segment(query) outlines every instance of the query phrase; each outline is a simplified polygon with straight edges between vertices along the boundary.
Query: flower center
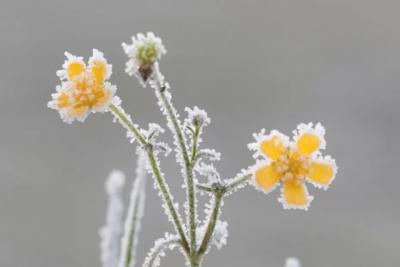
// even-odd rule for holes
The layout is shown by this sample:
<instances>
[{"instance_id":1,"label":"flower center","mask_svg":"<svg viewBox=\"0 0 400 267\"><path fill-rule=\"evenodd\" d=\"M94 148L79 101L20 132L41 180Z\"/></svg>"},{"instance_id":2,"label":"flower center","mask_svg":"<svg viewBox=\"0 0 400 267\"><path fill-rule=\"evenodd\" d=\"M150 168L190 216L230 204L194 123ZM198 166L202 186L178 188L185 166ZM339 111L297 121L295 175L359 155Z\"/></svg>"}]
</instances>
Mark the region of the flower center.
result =
<instances>
[{"instance_id":1,"label":"flower center","mask_svg":"<svg viewBox=\"0 0 400 267\"><path fill-rule=\"evenodd\" d=\"M310 159L301 155L300 153L295 150L288 148L277 160L272 163L272 165L276 172L281 174L281 180L284 181L292 180L297 183L302 183L309 171L310 165Z\"/></svg>"}]
</instances>

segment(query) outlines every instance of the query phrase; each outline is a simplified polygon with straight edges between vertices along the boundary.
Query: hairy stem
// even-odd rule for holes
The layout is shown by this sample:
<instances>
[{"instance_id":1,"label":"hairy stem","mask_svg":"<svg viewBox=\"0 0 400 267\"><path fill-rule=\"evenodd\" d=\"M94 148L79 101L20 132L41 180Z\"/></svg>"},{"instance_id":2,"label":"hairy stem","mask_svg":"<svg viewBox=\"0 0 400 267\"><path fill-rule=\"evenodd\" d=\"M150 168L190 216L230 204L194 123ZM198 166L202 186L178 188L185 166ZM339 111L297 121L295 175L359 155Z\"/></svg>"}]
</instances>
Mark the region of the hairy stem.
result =
<instances>
[{"instance_id":1,"label":"hairy stem","mask_svg":"<svg viewBox=\"0 0 400 267\"><path fill-rule=\"evenodd\" d=\"M199 259L200 260L207 250L209 246L210 241L214 232L216 224L217 223L220 212L221 205L224 192L223 190L219 191L216 191L214 197L214 206L211 214L209 220L207 228L199 249L197 254Z\"/></svg>"},{"instance_id":2,"label":"hairy stem","mask_svg":"<svg viewBox=\"0 0 400 267\"><path fill-rule=\"evenodd\" d=\"M122 248L118 267L134 267L136 262L136 254L137 248L138 236L140 229L140 225L143 213L145 199L146 169L145 171L146 158L145 160L146 155L142 149L138 155L137 163L136 176L135 180L133 184L132 189L130 200L130 204L126 220L125 225L124 235L122 239Z\"/></svg>"},{"instance_id":3,"label":"hairy stem","mask_svg":"<svg viewBox=\"0 0 400 267\"><path fill-rule=\"evenodd\" d=\"M194 184L192 164L188 154L184 135L182 129L182 127L179 121L175 110L171 103L170 99L165 96L165 88L160 87L156 88L156 93L161 102L172 125L173 130L178 142L179 149L182 155L184 163L186 180L189 211L189 216L188 220L190 232L190 244L191 258L194 258L197 250L196 243L196 200Z\"/></svg>"},{"instance_id":4,"label":"hairy stem","mask_svg":"<svg viewBox=\"0 0 400 267\"><path fill-rule=\"evenodd\" d=\"M166 184L165 180L162 175L156 159L154 154L152 146L147 142L140 132L121 108L114 105L110 104L109 108L112 113L118 118L121 124L132 132L140 143L140 144L146 148L147 156L154 176L156 180L157 185L161 193L163 199L166 204L177 232L178 232L185 250L190 251L186 236L182 225L183 225L174 206L171 195Z\"/></svg>"},{"instance_id":5,"label":"hairy stem","mask_svg":"<svg viewBox=\"0 0 400 267\"><path fill-rule=\"evenodd\" d=\"M229 184L226 187L227 192L231 192L240 187L244 185L250 181L252 175L250 174L245 174L243 175L238 177L231 180Z\"/></svg>"}]
</instances>

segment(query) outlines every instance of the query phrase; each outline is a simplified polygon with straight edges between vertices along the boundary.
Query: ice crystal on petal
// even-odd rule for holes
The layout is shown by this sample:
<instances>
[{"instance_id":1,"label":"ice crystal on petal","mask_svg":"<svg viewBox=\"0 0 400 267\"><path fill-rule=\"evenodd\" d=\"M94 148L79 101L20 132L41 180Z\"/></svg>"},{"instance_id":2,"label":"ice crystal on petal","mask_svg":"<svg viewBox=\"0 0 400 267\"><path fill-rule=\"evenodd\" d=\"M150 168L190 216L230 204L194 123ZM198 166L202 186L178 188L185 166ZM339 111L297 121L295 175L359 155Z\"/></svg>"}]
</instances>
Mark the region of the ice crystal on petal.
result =
<instances>
[{"instance_id":1,"label":"ice crystal on petal","mask_svg":"<svg viewBox=\"0 0 400 267\"><path fill-rule=\"evenodd\" d=\"M324 127L323 127L321 123L318 123L314 125L312 122L310 122L306 124L302 123L298 125L296 130L293 131L294 137L294 141L297 142L300 137L304 134L307 133L316 135L320 140L319 149L325 149L326 147L325 132L326 132Z\"/></svg>"},{"instance_id":2,"label":"ice crystal on petal","mask_svg":"<svg viewBox=\"0 0 400 267\"><path fill-rule=\"evenodd\" d=\"M63 65L63 70L58 71L57 74L60 78L61 84L56 87L56 93L52 94L52 100L48 102L48 107L59 111L60 116L65 123L70 123L76 120L83 122L90 113L103 112L108 111L108 106L113 100L117 87L106 81L111 77L112 67L105 59L102 52L94 49L93 55L89 60L89 66L84 63L82 57L76 57L67 52L65 54L67 59Z\"/></svg>"},{"instance_id":3,"label":"ice crystal on petal","mask_svg":"<svg viewBox=\"0 0 400 267\"><path fill-rule=\"evenodd\" d=\"M337 167L335 162L330 156L322 157L319 149L325 149L326 143L324 138L325 132L325 128L319 123L314 126L312 123L305 124L301 123L294 132L293 142L288 139L289 138L275 130L271 131L270 135L265 135L264 128L260 133L254 134L256 142L248 145L250 150L255 151L254 157L258 160L251 170L253 185L258 189L266 193L270 192L281 185L281 196L279 199L285 209L308 209L313 197L309 195L307 187L305 182L307 181L320 188L327 189L335 177L337 171Z\"/></svg>"},{"instance_id":4,"label":"ice crystal on petal","mask_svg":"<svg viewBox=\"0 0 400 267\"><path fill-rule=\"evenodd\" d=\"M105 188L107 193L109 197L109 201L106 219L106 225L100 230L101 242L100 246L101 248L101 260L103 267L115 267L117 263L120 251L120 247L119 242L122 231L123 205L122 194L121 195L122 190L125 180L124 174L120 171L114 170L110 175L105 184Z\"/></svg>"},{"instance_id":5,"label":"ice crystal on petal","mask_svg":"<svg viewBox=\"0 0 400 267\"><path fill-rule=\"evenodd\" d=\"M301 263L300 262L297 258L291 257L289 258L287 258L285 264L285 266L283 267L301 267Z\"/></svg>"}]
</instances>

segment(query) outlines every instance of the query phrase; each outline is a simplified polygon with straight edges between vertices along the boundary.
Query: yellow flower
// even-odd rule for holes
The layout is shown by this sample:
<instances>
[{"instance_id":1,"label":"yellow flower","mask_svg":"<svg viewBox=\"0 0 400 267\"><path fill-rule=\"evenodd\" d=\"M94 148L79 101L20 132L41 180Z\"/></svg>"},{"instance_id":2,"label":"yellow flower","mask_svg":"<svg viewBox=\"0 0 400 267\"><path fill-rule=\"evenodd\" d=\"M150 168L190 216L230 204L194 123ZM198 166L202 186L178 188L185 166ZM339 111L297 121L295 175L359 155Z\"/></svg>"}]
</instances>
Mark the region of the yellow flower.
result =
<instances>
[{"instance_id":1,"label":"yellow flower","mask_svg":"<svg viewBox=\"0 0 400 267\"><path fill-rule=\"evenodd\" d=\"M254 167L253 172L253 183L255 187L266 193L269 193L281 184L281 196L279 200L285 209L308 209L313 197L309 195L304 181L307 181L319 188L327 189L333 180L337 171L337 167L335 161L329 156L322 157L320 152L326 145L324 137L325 131L324 127L319 123L314 126L311 123L307 124L300 124L294 134L293 142L288 137L274 130L267 136L264 129L258 134L254 135L256 142L248 145L250 149L255 151L254 157L257 159L261 158Z\"/></svg>"},{"instance_id":2,"label":"yellow flower","mask_svg":"<svg viewBox=\"0 0 400 267\"><path fill-rule=\"evenodd\" d=\"M89 60L88 67L84 62L82 57L77 57L67 52L65 54L67 58L63 66L63 70L58 71L57 74L60 78L62 84L56 87L56 93L52 94L52 100L48 103L48 107L59 111L61 117L65 122L70 123L75 120L82 121L92 112L103 112L107 111L108 107L112 100L117 88L106 81L111 77L112 67L107 62L102 53L94 48L92 57Z\"/></svg>"}]
</instances>

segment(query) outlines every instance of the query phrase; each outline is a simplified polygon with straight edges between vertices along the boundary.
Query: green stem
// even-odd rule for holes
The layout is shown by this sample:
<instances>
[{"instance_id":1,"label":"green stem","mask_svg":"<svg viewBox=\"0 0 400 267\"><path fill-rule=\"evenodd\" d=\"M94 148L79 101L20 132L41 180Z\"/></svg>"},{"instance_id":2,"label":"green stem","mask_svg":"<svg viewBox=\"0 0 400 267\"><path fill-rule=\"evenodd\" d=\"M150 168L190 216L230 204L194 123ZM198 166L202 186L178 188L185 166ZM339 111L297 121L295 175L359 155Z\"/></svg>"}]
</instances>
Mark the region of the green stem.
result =
<instances>
[{"instance_id":1,"label":"green stem","mask_svg":"<svg viewBox=\"0 0 400 267\"><path fill-rule=\"evenodd\" d=\"M192 138L192 145L191 162L191 163L193 167L197 156L197 154L198 143L200 132L200 127L198 126L197 125L193 133Z\"/></svg>"},{"instance_id":2,"label":"green stem","mask_svg":"<svg viewBox=\"0 0 400 267\"><path fill-rule=\"evenodd\" d=\"M146 140L144 138L136 127L127 116L125 112L123 111L121 107L118 107L113 104L111 104L110 103L109 108L113 113L120 121L124 126L132 132L139 141L142 146L143 144L143 146L147 144Z\"/></svg>"},{"instance_id":3,"label":"green stem","mask_svg":"<svg viewBox=\"0 0 400 267\"><path fill-rule=\"evenodd\" d=\"M237 188L246 183L251 179L252 175L250 174L246 174L244 175L239 177L231 181L226 187L226 191L229 192L233 191Z\"/></svg>"},{"instance_id":4,"label":"green stem","mask_svg":"<svg viewBox=\"0 0 400 267\"><path fill-rule=\"evenodd\" d=\"M225 191L217 191L214 196L215 200L214 201L214 206L211 214L209 220L207 228L203 239L197 254L199 259L200 260L207 250L215 228L220 213L220 209L224 192Z\"/></svg>"},{"instance_id":5,"label":"green stem","mask_svg":"<svg viewBox=\"0 0 400 267\"><path fill-rule=\"evenodd\" d=\"M158 86L157 90L157 94L161 100L162 104L166 110L168 118L171 122L177 138L180 151L181 151L185 166L186 180L188 201L189 207L189 217L190 239L190 246L191 258L194 258L197 250L196 245L196 203L194 185L193 173L192 166L188 153L183 133L182 128L173 107L171 102L167 98L164 93L165 89Z\"/></svg>"},{"instance_id":6,"label":"green stem","mask_svg":"<svg viewBox=\"0 0 400 267\"><path fill-rule=\"evenodd\" d=\"M147 153L151 167L156 178L157 183L166 203L171 214L171 215L183 244L183 246L188 252L189 250L190 252L189 247L183 228L176 210L174 206L169 192L167 188L163 178L162 179L161 173L156 160L151 146L149 146L148 150L147 148Z\"/></svg>"},{"instance_id":7,"label":"green stem","mask_svg":"<svg viewBox=\"0 0 400 267\"><path fill-rule=\"evenodd\" d=\"M171 215L174 225L182 241L182 244L186 251L190 251L189 247L182 224L173 203L172 198L166 184L165 180L162 176L157 162L154 155L152 146L148 143L130 119L122 109L121 107L118 107L110 103L109 109L116 116L123 125L133 133L142 146L144 146L146 150L148 159L159 189Z\"/></svg>"}]
</instances>

